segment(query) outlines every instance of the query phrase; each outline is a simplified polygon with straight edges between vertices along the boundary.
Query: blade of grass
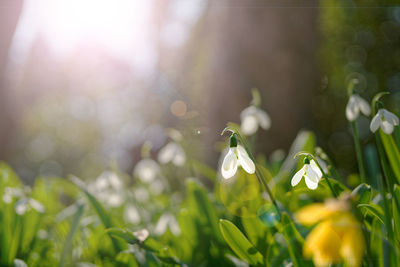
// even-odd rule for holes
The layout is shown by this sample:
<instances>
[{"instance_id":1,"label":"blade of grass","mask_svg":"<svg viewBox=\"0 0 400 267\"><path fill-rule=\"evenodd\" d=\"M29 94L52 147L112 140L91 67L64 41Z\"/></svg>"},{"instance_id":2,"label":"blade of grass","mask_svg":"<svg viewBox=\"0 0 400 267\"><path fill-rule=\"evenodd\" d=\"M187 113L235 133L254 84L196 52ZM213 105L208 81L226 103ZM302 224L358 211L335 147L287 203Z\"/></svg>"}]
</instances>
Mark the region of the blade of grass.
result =
<instances>
[{"instance_id":1,"label":"blade of grass","mask_svg":"<svg viewBox=\"0 0 400 267\"><path fill-rule=\"evenodd\" d=\"M66 261L67 255L69 252L72 245L72 241L75 234L78 228L80 220L83 214L84 209L84 205L83 204L79 204L77 210L75 214L72 222L63 248L62 253L60 260L59 267L63 267Z\"/></svg>"},{"instance_id":2,"label":"blade of grass","mask_svg":"<svg viewBox=\"0 0 400 267\"><path fill-rule=\"evenodd\" d=\"M261 266L263 265L263 257L259 251L254 247L242 233L234 224L227 220L223 220L221 219L219 224L221 232L225 240L231 248L241 259L245 260L252 265Z\"/></svg>"},{"instance_id":3,"label":"blade of grass","mask_svg":"<svg viewBox=\"0 0 400 267\"><path fill-rule=\"evenodd\" d=\"M72 182L80 188L84 193L95 210L101 221L106 229L114 227L110 217L109 216L105 211L104 207L101 204L86 188L84 184L79 178L72 176L71 178ZM124 249L121 243L116 240L111 238L111 235L110 237L111 239L116 252L122 251Z\"/></svg>"}]
</instances>

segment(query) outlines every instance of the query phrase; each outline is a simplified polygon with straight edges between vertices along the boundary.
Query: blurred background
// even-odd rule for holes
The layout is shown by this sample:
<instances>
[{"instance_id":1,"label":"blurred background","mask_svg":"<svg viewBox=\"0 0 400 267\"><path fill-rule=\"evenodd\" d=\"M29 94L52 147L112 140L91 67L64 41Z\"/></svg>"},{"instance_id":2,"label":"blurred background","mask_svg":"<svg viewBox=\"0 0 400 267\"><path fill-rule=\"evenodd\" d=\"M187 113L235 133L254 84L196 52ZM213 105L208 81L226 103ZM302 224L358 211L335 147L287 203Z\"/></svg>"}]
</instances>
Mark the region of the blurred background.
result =
<instances>
[{"instance_id":1,"label":"blurred background","mask_svg":"<svg viewBox=\"0 0 400 267\"><path fill-rule=\"evenodd\" d=\"M219 134L228 121L240 123L240 113L251 102L251 88L258 88L263 99L262 108L270 114L272 121L271 130L258 132L257 151L268 154L279 149L287 150L300 129L311 129L317 134L318 144L331 155L334 162L341 158L340 171L347 174L357 170L350 128L344 114L347 97L346 88L349 80L357 78L360 82L357 88L360 95L369 100L379 91L390 91L393 103L385 103L395 114L400 112L400 11L396 1L272 0L117 0L0 0L0 159L9 162L28 184L37 176L64 176L71 173L86 178L96 177L111 164L116 164L122 171L131 172L135 163L140 159L141 146L146 140L151 142L153 155L170 140L164 128L172 127L181 131L191 156L215 167L220 152L216 143L224 140ZM362 118L358 121L363 142L368 143L371 138L368 118Z\"/></svg>"}]
</instances>

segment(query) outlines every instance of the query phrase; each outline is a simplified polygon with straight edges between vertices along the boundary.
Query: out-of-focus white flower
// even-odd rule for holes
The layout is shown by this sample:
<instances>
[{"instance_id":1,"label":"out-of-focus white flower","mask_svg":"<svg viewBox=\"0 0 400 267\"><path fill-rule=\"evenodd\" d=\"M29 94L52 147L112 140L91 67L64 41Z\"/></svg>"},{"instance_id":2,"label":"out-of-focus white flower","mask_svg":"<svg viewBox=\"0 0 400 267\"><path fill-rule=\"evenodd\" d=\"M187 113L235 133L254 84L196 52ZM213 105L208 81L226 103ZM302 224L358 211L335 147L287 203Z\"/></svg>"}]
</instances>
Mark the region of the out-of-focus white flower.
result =
<instances>
[{"instance_id":1,"label":"out-of-focus white flower","mask_svg":"<svg viewBox=\"0 0 400 267\"><path fill-rule=\"evenodd\" d=\"M149 233L147 229L143 229L135 232L133 232L133 234L140 242L144 242L146 240L149 235Z\"/></svg>"},{"instance_id":2,"label":"out-of-focus white flower","mask_svg":"<svg viewBox=\"0 0 400 267\"><path fill-rule=\"evenodd\" d=\"M370 131L375 132L380 128L387 134L392 134L394 127L395 126L399 125L399 118L394 114L383 108L380 108L377 113L372 120L370 124Z\"/></svg>"},{"instance_id":3,"label":"out-of-focus white flower","mask_svg":"<svg viewBox=\"0 0 400 267\"><path fill-rule=\"evenodd\" d=\"M48 238L48 232L46 230L42 229L40 229L37 234L37 235L40 239L44 239L43 240Z\"/></svg>"},{"instance_id":4,"label":"out-of-focus white flower","mask_svg":"<svg viewBox=\"0 0 400 267\"><path fill-rule=\"evenodd\" d=\"M236 173L239 166L241 166L244 170L250 174L253 174L255 171L255 166L254 162L250 159L246 151L242 146L238 145L236 146L230 147L227 154L226 154L222 164L221 171L223 178L227 179L233 177Z\"/></svg>"},{"instance_id":5,"label":"out-of-focus white flower","mask_svg":"<svg viewBox=\"0 0 400 267\"><path fill-rule=\"evenodd\" d=\"M142 182L146 183L150 183L154 181L154 180L160 172L160 168L158 164L154 160L147 158L139 161L136 165L134 171L134 176L138 177Z\"/></svg>"},{"instance_id":6,"label":"out-of-focus white flower","mask_svg":"<svg viewBox=\"0 0 400 267\"><path fill-rule=\"evenodd\" d=\"M170 142L159 151L158 158L159 162L163 164L166 164L170 162L177 166L183 166L186 160L186 155L182 147L178 143L174 142Z\"/></svg>"},{"instance_id":7,"label":"out-of-focus white flower","mask_svg":"<svg viewBox=\"0 0 400 267\"><path fill-rule=\"evenodd\" d=\"M122 182L117 174L113 172L109 171L105 171L98 177L96 181L96 185L98 186L98 189L105 189L109 187L111 187L116 190L118 190L122 188L123 186Z\"/></svg>"},{"instance_id":8,"label":"out-of-focus white flower","mask_svg":"<svg viewBox=\"0 0 400 267\"><path fill-rule=\"evenodd\" d=\"M101 202L112 207L116 207L121 206L124 201L125 194L123 184L121 180L117 174L113 172L109 171L103 172L89 188L90 192L96 196Z\"/></svg>"},{"instance_id":9,"label":"out-of-focus white flower","mask_svg":"<svg viewBox=\"0 0 400 267\"><path fill-rule=\"evenodd\" d=\"M30 198L29 201L30 206L38 212L40 213L44 213L45 212L45 208L42 203L41 203L38 201L34 199Z\"/></svg>"},{"instance_id":10,"label":"out-of-focus white flower","mask_svg":"<svg viewBox=\"0 0 400 267\"><path fill-rule=\"evenodd\" d=\"M15 212L19 215L24 215L29 208L28 204L29 200L28 198L23 198L16 202L15 207Z\"/></svg>"},{"instance_id":11,"label":"out-of-focus white flower","mask_svg":"<svg viewBox=\"0 0 400 267\"><path fill-rule=\"evenodd\" d=\"M322 173L318 166L317 165L314 160L309 161L306 157L304 162L304 166L294 175L291 181L291 186L296 186L301 180L303 176L304 176L306 184L309 189L315 190L318 186L319 181L322 177Z\"/></svg>"},{"instance_id":12,"label":"out-of-focus white flower","mask_svg":"<svg viewBox=\"0 0 400 267\"><path fill-rule=\"evenodd\" d=\"M122 205L124 201L123 194L122 196L119 192L116 192L108 194L106 200L107 204L111 207L118 207Z\"/></svg>"},{"instance_id":13,"label":"out-of-focus white flower","mask_svg":"<svg viewBox=\"0 0 400 267\"><path fill-rule=\"evenodd\" d=\"M365 116L370 116L371 112L370 106L367 101L362 98L358 95L354 94L350 96L350 97L346 107L346 117L349 121L353 121L357 119L361 111Z\"/></svg>"},{"instance_id":14,"label":"out-of-focus white flower","mask_svg":"<svg viewBox=\"0 0 400 267\"><path fill-rule=\"evenodd\" d=\"M251 135L255 133L258 129L259 126L265 130L268 130L271 126L271 120L268 114L263 110L254 106L249 106L242 111L240 115L241 121L241 131L246 135Z\"/></svg>"},{"instance_id":15,"label":"out-of-focus white flower","mask_svg":"<svg viewBox=\"0 0 400 267\"><path fill-rule=\"evenodd\" d=\"M22 189L18 188L5 187L3 197L3 201L8 204L10 204L15 196L15 198L19 198L23 196L24 196L24 192Z\"/></svg>"},{"instance_id":16,"label":"out-of-focus white flower","mask_svg":"<svg viewBox=\"0 0 400 267\"><path fill-rule=\"evenodd\" d=\"M168 213L164 213L160 218L158 221L154 230L154 233L157 235L161 235L166 232L167 228L169 228L172 234L176 235L176 236L180 234L180 228L178 223L176 219L172 214Z\"/></svg>"},{"instance_id":17,"label":"out-of-focus white flower","mask_svg":"<svg viewBox=\"0 0 400 267\"><path fill-rule=\"evenodd\" d=\"M144 188L143 187L139 187L134 190L134 195L135 199L139 202L147 202L145 201L149 200L149 195L148 191Z\"/></svg>"},{"instance_id":18,"label":"out-of-focus white flower","mask_svg":"<svg viewBox=\"0 0 400 267\"><path fill-rule=\"evenodd\" d=\"M177 130L173 128L168 128L167 131L168 136L173 140L176 142L180 142L183 138L183 137L180 131Z\"/></svg>"},{"instance_id":19,"label":"out-of-focus white flower","mask_svg":"<svg viewBox=\"0 0 400 267\"><path fill-rule=\"evenodd\" d=\"M127 205L124 211L124 217L125 221L126 221L132 224L136 224L140 223L141 219L139 212L135 206L131 205Z\"/></svg>"},{"instance_id":20,"label":"out-of-focus white flower","mask_svg":"<svg viewBox=\"0 0 400 267\"><path fill-rule=\"evenodd\" d=\"M161 194L163 191L165 187L164 183L159 179L158 179L154 181L149 185L149 189L152 194L157 195Z\"/></svg>"}]
</instances>

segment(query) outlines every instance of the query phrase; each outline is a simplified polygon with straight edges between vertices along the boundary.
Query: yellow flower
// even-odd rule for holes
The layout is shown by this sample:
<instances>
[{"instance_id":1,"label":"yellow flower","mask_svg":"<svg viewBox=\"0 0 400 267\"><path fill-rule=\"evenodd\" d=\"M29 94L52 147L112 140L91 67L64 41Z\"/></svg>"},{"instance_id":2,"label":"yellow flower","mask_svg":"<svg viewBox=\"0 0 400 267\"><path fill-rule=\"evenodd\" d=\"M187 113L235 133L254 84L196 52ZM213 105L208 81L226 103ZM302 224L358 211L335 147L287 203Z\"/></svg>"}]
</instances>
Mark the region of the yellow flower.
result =
<instances>
[{"instance_id":1,"label":"yellow flower","mask_svg":"<svg viewBox=\"0 0 400 267\"><path fill-rule=\"evenodd\" d=\"M320 203L316 204L312 204L301 209L295 214L295 219L300 223L307 226L317 224L313 230L309 234L306 238L303 249L303 253L305 257L313 259L314 264L318 267L339 263L343 261L350 267L356 267L361 266L365 245L361 225L350 211L350 208L347 202L340 200L330 200L324 204Z\"/></svg>"}]
</instances>

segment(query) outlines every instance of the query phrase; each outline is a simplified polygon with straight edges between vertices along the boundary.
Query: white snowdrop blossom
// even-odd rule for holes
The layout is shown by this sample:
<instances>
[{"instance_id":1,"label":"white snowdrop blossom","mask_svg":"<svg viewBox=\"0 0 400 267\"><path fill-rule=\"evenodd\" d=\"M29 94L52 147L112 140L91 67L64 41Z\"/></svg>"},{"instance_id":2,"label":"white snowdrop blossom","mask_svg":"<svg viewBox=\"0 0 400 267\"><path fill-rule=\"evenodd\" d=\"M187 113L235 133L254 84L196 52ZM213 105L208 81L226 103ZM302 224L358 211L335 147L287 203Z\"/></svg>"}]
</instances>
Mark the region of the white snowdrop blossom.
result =
<instances>
[{"instance_id":1,"label":"white snowdrop blossom","mask_svg":"<svg viewBox=\"0 0 400 267\"><path fill-rule=\"evenodd\" d=\"M147 229L143 229L138 231L133 232L133 234L140 242L144 242L147 238L149 235L149 233Z\"/></svg>"},{"instance_id":2,"label":"white snowdrop blossom","mask_svg":"<svg viewBox=\"0 0 400 267\"><path fill-rule=\"evenodd\" d=\"M123 184L120 178L116 173L109 171L105 171L99 176L93 184L89 186L89 191L97 197L102 203L107 205L111 207L118 207L122 205L124 201L125 196Z\"/></svg>"},{"instance_id":3,"label":"white snowdrop blossom","mask_svg":"<svg viewBox=\"0 0 400 267\"><path fill-rule=\"evenodd\" d=\"M160 168L158 164L158 163L151 159L147 158L139 161L136 165L134 171L134 176L138 177L142 182L146 183L150 183L154 181L154 180L160 172Z\"/></svg>"},{"instance_id":4,"label":"white snowdrop blossom","mask_svg":"<svg viewBox=\"0 0 400 267\"><path fill-rule=\"evenodd\" d=\"M133 224L137 224L141 222L141 218L138 209L134 206L130 204L128 204L125 209L124 212L124 217L125 221L130 223Z\"/></svg>"},{"instance_id":5,"label":"white snowdrop blossom","mask_svg":"<svg viewBox=\"0 0 400 267\"><path fill-rule=\"evenodd\" d=\"M371 113L371 111L369 103L358 95L354 94L350 96L348 103L346 107L346 117L349 121L353 121L357 119L361 111L365 116L369 116Z\"/></svg>"},{"instance_id":6,"label":"white snowdrop blossom","mask_svg":"<svg viewBox=\"0 0 400 267\"><path fill-rule=\"evenodd\" d=\"M393 131L395 126L399 125L399 118L394 114L383 108L380 108L377 113L372 120L370 124L370 131L375 132L380 128L387 134L392 134Z\"/></svg>"},{"instance_id":7,"label":"white snowdrop blossom","mask_svg":"<svg viewBox=\"0 0 400 267\"><path fill-rule=\"evenodd\" d=\"M45 208L42 203L34 199L30 198L29 201L30 206L35 210L40 213L44 213L45 212Z\"/></svg>"},{"instance_id":8,"label":"white snowdrop blossom","mask_svg":"<svg viewBox=\"0 0 400 267\"><path fill-rule=\"evenodd\" d=\"M30 210L29 209L28 203L29 205L29 199L27 198L23 198L19 200L18 200L15 205L15 212L19 215L24 215L26 211Z\"/></svg>"},{"instance_id":9,"label":"white snowdrop blossom","mask_svg":"<svg viewBox=\"0 0 400 267\"><path fill-rule=\"evenodd\" d=\"M263 110L254 106L249 106L242 111L240 115L241 121L241 131L246 135L251 135L257 132L259 126L265 130L268 130L271 126L271 120L268 114Z\"/></svg>"},{"instance_id":10,"label":"white snowdrop blossom","mask_svg":"<svg viewBox=\"0 0 400 267\"><path fill-rule=\"evenodd\" d=\"M227 154L226 154L222 163L221 172L223 178L228 179L232 177L236 174L238 167L241 166L247 173L252 174L255 172L255 165L248 155L245 149L241 145L237 145L236 139L233 134L231 137L231 144Z\"/></svg>"},{"instance_id":11,"label":"white snowdrop blossom","mask_svg":"<svg viewBox=\"0 0 400 267\"><path fill-rule=\"evenodd\" d=\"M319 182L322 177L322 173L318 166L314 160L308 161L310 160L306 159L304 165L293 177L291 181L291 186L296 186L301 180L303 176L305 178L305 182L308 188L314 190L318 187Z\"/></svg>"},{"instance_id":12,"label":"white snowdrop blossom","mask_svg":"<svg viewBox=\"0 0 400 267\"><path fill-rule=\"evenodd\" d=\"M170 162L177 166L183 166L186 160L186 155L182 147L178 143L174 142L170 142L159 151L158 158L159 162L163 164L166 164Z\"/></svg>"},{"instance_id":13,"label":"white snowdrop blossom","mask_svg":"<svg viewBox=\"0 0 400 267\"><path fill-rule=\"evenodd\" d=\"M32 208L36 211L40 213L44 213L45 211L45 207L38 201L28 197L24 197L22 198L16 202L15 207L15 212L19 215L23 215Z\"/></svg>"},{"instance_id":14,"label":"white snowdrop blossom","mask_svg":"<svg viewBox=\"0 0 400 267\"><path fill-rule=\"evenodd\" d=\"M176 236L180 234L181 232L179 225L175 217L170 213L164 213L160 218L157 223L155 227L154 232L157 235L161 235L165 233L168 228L169 228L172 234Z\"/></svg>"}]
</instances>

